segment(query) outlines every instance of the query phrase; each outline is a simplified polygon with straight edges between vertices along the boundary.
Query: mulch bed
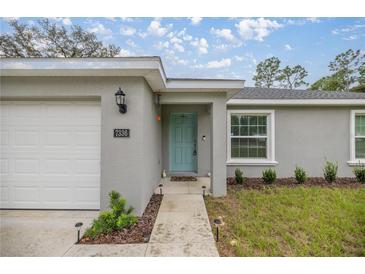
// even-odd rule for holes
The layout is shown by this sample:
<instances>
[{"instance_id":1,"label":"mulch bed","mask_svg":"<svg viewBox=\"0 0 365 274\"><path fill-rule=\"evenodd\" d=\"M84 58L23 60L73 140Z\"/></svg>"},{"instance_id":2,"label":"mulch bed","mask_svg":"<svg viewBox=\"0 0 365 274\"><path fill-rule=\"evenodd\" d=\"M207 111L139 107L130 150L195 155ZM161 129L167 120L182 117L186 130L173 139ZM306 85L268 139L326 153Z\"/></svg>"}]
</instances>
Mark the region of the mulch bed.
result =
<instances>
[{"instance_id":1,"label":"mulch bed","mask_svg":"<svg viewBox=\"0 0 365 274\"><path fill-rule=\"evenodd\" d=\"M306 182L302 184L298 184L294 178L278 178L275 183L271 184L265 184L261 178L245 178L243 184L237 184L234 177L227 177L227 185L234 187L240 188L255 189L261 189L269 187L283 187L281 186L290 187L297 187L301 186L306 187L318 186L318 187L341 188L365 188L365 184L360 183L354 178L345 177L339 178L333 183L328 183L324 178L320 177L309 177Z\"/></svg>"},{"instance_id":2,"label":"mulch bed","mask_svg":"<svg viewBox=\"0 0 365 274\"><path fill-rule=\"evenodd\" d=\"M116 231L110 234L103 234L94 239L89 237L85 237L81 239L80 244L123 244L140 243L144 243L148 242L156 219L163 196L164 195L153 194L142 216L138 218L138 222L134 225L129 228L120 231Z\"/></svg>"},{"instance_id":3,"label":"mulch bed","mask_svg":"<svg viewBox=\"0 0 365 274\"><path fill-rule=\"evenodd\" d=\"M197 178L193 176L172 176L170 179L170 181L197 181Z\"/></svg>"}]
</instances>

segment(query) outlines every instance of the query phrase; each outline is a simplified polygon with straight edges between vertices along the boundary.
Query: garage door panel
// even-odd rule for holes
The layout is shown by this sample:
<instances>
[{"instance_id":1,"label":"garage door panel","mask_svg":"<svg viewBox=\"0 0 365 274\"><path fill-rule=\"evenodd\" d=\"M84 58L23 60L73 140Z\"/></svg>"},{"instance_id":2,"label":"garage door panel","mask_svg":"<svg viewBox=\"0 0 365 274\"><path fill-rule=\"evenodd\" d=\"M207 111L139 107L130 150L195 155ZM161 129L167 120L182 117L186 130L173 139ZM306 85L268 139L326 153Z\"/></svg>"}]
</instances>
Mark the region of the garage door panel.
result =
<instances>
[{"instance_id":1,"label":"garage door panel","mask_svg":"<svg viewBox=\"0 0 365 274\"><path fill-rule=\"evenodd\" d=\"M15 160L15 166L14 175L25 175L23 174L30 175L38 175L39 173L39 162L41 162L37 159L19 159Z\"/></svg>"},{"instance_id":2,"label":"garage door panel","mask_svg":"<svg viewBox=\"0 0 365 274\"><path fill-rule=\"evenodd\" d=\"M2 154L1 165L1 208L8 208L89 209L99 209L100 201L100 103L96 102L2 102L0 106L2 115L1 120L2 124L1 133Z\"/></svg>"}]
</instances>

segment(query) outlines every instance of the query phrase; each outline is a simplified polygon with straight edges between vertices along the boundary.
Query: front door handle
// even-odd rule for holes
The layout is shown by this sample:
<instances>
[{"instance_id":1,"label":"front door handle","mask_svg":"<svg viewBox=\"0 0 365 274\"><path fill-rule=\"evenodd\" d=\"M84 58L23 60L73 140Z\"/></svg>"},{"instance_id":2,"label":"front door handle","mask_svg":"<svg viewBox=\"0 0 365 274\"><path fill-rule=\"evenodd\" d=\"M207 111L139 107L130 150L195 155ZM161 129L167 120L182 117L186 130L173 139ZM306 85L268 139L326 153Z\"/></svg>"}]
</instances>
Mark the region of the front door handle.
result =
<instances>
[{"instance_id":1,"label":"front door handle","mask_svg":"<svg viewBox=\"0 0 365 274\"><path fill-rule=\"evenodd\" d=\"M197 155L196 146L196 142L194 142L194 147L193 156L196 156Z\"/></svg>"}]
</instances>

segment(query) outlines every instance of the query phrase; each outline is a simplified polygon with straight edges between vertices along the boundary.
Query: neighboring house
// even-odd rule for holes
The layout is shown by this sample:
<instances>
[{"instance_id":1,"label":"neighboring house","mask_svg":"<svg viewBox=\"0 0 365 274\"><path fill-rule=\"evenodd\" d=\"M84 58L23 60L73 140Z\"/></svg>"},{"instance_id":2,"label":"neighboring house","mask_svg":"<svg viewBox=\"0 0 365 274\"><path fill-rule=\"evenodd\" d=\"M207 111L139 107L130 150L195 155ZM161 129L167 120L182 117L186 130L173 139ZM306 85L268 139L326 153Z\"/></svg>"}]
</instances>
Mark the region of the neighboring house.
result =
<instances>
[{"instance_id":1,"label":"neighboring house","mask_svg":"<svg viewBox=\"0 0 365 274\"><path fill-rule=\"evenodd\" d=\"M245 176L261 176L262 170L271 167L276 169L279 177L292 176L296 164L305 168L309 176L322 176L322 168L325 160L336 161L339 166L339 176L352 176L352 166L365 160L365 94L355 93L316 92L250 88L244 88L243 80L185 79L166 78L160 57L130 57L126 58L44 59L1 59L1 208L82 209L103 209L107 207L109 190L118 190L136 210L137 214L142 213L160 179L163 169L169 175L176 174L211 175L211 190L214 196L226 195L226 177L234 175L234 169L238 167L243 169ZM126 94L127 113L120 113L115 94L119 88Z\"/></svg>"}]
</instances>

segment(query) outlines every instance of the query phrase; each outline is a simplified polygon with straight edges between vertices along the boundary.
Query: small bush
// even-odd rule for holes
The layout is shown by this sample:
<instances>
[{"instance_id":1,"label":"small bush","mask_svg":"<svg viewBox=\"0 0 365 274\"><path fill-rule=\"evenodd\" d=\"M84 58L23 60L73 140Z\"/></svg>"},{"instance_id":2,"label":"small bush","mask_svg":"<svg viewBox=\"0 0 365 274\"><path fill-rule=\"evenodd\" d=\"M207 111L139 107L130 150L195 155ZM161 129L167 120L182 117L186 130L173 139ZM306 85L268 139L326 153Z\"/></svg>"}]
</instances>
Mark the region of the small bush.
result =
<instances>
[{"instance_id":1,"label":"small bush","mask_svg":"<svg viewBox=\"0 0 365 274\"><path fill-rule=\"evenodd\" d=\"M294 172L296 181L301 184L305 182L307 180L307 176L305 170L302 168L298 166L297 165Z\"/></svg>"},{"instance_id":2,"label":"small bush","mask_svg":"<svg viewBox=\"0 0 365 274\"><path fill-rule=\"evenodd\" d=\"M93 220L92 226L85 231L84 236L88 237L95 238L101 234L106 234L111 233L116 230L120 230L127 227L131 226L137 222L137 217L132 214L133 210L133 207L126 208L126 200L121 197L119 193L115 191L111 191L109 194L110 201L109 202L109 206L111 210L101 212L98 218Z\"/></svg>"},{"instance_id":3,"label":"small bush","mask_svg":"<svg viewBox=\"0 0 365 274\"><path fill-rule=\"evenodd\" d=\"M325 165L323 169L324 173L324 177L327 182L331 183L335 181L337 176L338 166L338 165L339 164L327 161L326 161Z\"/></svg>"},{"instance_id":4,"label":"small bush","mask_svg":"<svg viewBox=\"0 0 365 274\"><path fill-rule=\"evenodd\" d=\"M354 172L355 176L360 183L365 183L365 168L363 167L357 167L353 169L353 174Z\"/></svg>"},{"instance_id":5,"label":"small bush","mask_svg":"<svg viewBox=\"0 0 365 274\"><path fill-rule=\"evenodd\" d=\"M271 184L275 182L276 180L276 171L270 168L271 169L264 170L262 173L262 178L265 184Z\"/></svg>"},{"instance_id":6,"label":"small bush","mask_svg":"<svg viewBox=\"0 0 365 274\"><path fill-rule=\"evenodd\" d=\"M242 184L244 180L243 173L238 167L235 171L235 179L236 183L241 184Z\"/></svg>"}]
</instances>

